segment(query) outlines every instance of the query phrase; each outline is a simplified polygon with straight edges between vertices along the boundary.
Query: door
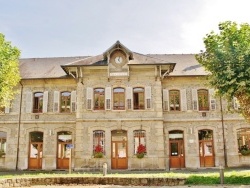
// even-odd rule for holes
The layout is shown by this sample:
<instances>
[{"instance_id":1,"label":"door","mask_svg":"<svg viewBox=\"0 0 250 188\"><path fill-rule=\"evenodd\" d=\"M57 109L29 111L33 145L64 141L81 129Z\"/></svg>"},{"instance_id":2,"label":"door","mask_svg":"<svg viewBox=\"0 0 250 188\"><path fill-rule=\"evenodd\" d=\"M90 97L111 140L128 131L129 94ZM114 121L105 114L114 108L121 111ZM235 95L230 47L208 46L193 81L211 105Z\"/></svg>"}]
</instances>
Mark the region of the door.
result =
<instances>
[{"instance_id":1,"label":"door","mask_svg":"<svg viewBox=\"0 0 250 188\"><path fill-rule=\"evenodd\" d=\"M212 130L200 130L199 133L199 149L200 163L200 167L214 167L215 165L214 159L215 159L214 155L213 140L213 134Z\"/></svg>"},{"instance_id":2,"label":"door","mask_svg":"<svg viewBox=\"0 0 250 188\"><path fill-rule=\"evenodd\" d=\"M112 155L111 162L111 168L114 169L127 169L128 167L127 147L127 135L126 131L122 131L118 130L120 131L112 131L112 145L111 152L112 150L111 157Z\"/></svg>"},{"instance_id":3,"label":"door","mask_svg":"<svg viewBox=\"0 0 250 188\"><path fill-rule=\"evenodd\" d=\"M42 169L42 165L43 145L43 133L41 132L31 132L30 135L29 153L29 159L28 168L31 169Z\"/></svg>"},{"instance_id":4,"label":"door","mask_svg":"<svg viewBox=\"0 0 250 188\"><path fill-rule=\"evenodd\" d=\"M170 168L185 168L185 157L184 146L183 135L183 131L175 130L169 132L169 164Z\"/></svg>"},{"instance_id":5,"label":"door","mask_svg":"<svg viewBox=\"0 0 250 188\"><path fill-rule=\"evenodd\" d=\"M213 149L213 145L212 141L199 141L200 158L200 166L203 167L214 167L214 158Z\"/></svg>"},{"instance_id":6,"label":"door","mask_svg":"<svg viewBox=\"0 0 250 188\"><path fill-rule=\"evenodd\" d=\"M175 141L170 141L170 168L184 168L185 166L184 149L184 147L183 140L179 140Z\"/></svg>"},{"instance_id":7,"label":"door","mask_svg":"<svg viewBox=\"0 0 250 188\"><path fill-rule=\"evenodd\" d=\"M69 167L69 163L71 155L71 149L68 147L67 146L68 144L72 144L72 137L71 132L59 132L58 135L57 152L57 169L68 169Z\"/></svg>"}]
</instances>

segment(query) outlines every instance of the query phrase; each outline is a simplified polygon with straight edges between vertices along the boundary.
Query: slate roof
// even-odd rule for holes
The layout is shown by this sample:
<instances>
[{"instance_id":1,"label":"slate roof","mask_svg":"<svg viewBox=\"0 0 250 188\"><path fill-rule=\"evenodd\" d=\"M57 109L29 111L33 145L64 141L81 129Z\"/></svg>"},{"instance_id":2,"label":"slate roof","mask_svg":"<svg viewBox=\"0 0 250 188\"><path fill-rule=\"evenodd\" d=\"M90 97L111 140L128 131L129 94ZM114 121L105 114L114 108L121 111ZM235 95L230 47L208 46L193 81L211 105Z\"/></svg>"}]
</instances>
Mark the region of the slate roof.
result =
<instances>
[{"instance_id":1,"label":"slate roof","mask_svg":"<svg viewBox=\"0 0 250 188\"><path fill-rule=\"evenodd\" d=\"M62 67L67 66L107 66L107 60L105 60L103 54L95 56L88 57L90 56L65 57L47 58L34 58L20 59L20 71L22 79L28 79L51 78L62 78L68 76L65 72ZM128 65L159 64L167 64L176 63L175 67L172 73L168 74L171 76L190 76L207 75L207 73L204 69L196 60L194 54L151 54L145 55L133 52L132 51L134 59L129 61Z\"/></svg>"},{"instance_id":2,"label":"slate roof","mask_svg":"<svg viewBox=\"0 0 250 188\"><path fill-rule=\"evenodd\" d=\"M156 57L165 61L173 62L177 64L176 65L173 71L168 75L173 76L195 76L202 75L200 76L207 75L209 74L207 73L209 72L205 71L204 67L201 66L195 58L195 54L150 54L150 56L155 57Z\"/></svg>"},{"instance_id":3,"label":"slate roof","mask_svg":"<svg viewBox=\"0 0 250 188\"><path fill-rule=\"evenodd\" d=\"M20 72L22 79L30 79L49 78L57 78L66 77L67 75L63 69L62 70L61 65L64 65L77 60L79 59L86 58L86 56L81 56L77 57L65 57L45 58L29 58L21 59L19 60L20 68Z\"/></svg>"}]
</instances>

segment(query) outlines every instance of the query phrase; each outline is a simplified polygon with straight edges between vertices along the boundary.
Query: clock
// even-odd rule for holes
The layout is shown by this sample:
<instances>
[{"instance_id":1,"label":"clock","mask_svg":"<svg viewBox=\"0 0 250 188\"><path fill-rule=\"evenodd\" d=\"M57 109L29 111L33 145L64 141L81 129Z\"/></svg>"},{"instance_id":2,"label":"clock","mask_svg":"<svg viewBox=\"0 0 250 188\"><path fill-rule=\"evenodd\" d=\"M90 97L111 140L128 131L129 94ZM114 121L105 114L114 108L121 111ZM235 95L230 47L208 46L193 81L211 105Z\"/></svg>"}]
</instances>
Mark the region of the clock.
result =
<instances>
[{"instance_id":1,"label":"clock","mask_svg":"<svg viewBox=\"0 0 250 188\"><path fill-rule=\"evenodd\" d=\"M123 58L121 56L117 56L116 58L115 56L115 63L120 64L123 62Z\"/></svg>"},{"instance_id":2,"label":"clock","mask_svg":"<svg viewBox=\"0 0 250 188\"><path fill-rule=\"evenodd\" d=\"M126 54L124 51L120 50L114 50L110 55L110 61L115 67L120 68L124 65L125 65L127 61Z\"/></svg>"}]
</instances>

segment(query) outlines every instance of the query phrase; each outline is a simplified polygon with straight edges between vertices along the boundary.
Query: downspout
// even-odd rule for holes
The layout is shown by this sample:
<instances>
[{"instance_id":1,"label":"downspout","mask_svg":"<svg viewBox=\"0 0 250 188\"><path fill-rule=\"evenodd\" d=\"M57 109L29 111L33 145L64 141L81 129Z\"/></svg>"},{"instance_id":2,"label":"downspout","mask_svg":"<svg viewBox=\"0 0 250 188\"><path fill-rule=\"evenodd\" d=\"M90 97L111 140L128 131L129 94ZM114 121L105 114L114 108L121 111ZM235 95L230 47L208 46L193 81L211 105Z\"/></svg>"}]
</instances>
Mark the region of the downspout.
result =
<instances>
[{"instance_id":1,"label":"downspout","mask_svg":"<svg viewBox=\"0 0 250 188\"><path fill-rule=\"evenodd\" d=\"M224 155L224 159L225 167L228 167L227 160L226 144L225 139L224 124L224 118L223 114L222 99L220 95L220 103L221 117L222 130L223 138L223 145Z\"/></svg>"},{"instance_id":2,"label":"downspout","mask_svg":"<svg viewBox=\"0 0 250 188\"><path fill-rule=\"evenodd\" d=\"M16 170L18 170L19 154L19 148L20 132L21 121L22 103L23 89L23 85L21 81L19 82L21 86L20 99L19 111L18 126L18 131L17 129L18 134L17 139L17 146L16 161Z\"/></svg>"}]
</instances>

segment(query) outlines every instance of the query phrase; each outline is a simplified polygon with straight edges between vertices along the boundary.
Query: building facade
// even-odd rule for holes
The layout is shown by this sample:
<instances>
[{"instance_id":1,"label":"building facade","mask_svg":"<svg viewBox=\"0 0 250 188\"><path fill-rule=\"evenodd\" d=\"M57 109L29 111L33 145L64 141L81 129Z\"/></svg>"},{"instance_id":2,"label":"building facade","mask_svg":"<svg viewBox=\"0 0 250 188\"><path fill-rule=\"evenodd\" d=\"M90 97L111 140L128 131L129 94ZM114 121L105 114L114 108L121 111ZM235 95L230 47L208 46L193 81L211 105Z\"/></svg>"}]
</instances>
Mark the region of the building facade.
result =
<instances>
[{"instance_id":1,"label":"building facade","mask_svg":"<svg viewBox=\"0 0 250 188\"><path fill-rule=\"evenodd\" d=\"M168 170L174 168L192 168L217 167L221 165L236 166L249 165L250 157L240 154L241 148L250 146L250 125L237 113L232 113L227 108L231 105L236 111L239 107L236 100L232 100L232 105L215 96L213 88L209 88L206 79L207 74L195 59L195 55L171 55L157 54L145 55L133 52L118 41L101 55L85 57L39 58L20 59L20 68L22 80L16 89L19 91L9 108L2 109L0 116L0 136L1 140L0 169L41 169L46 170L67 169L71 166L73 170L98 170L104 162L108 164L108 169L139 170ZM143 158L137 158L138 146L145 149Z\"/></svg>"}]
</instances>

